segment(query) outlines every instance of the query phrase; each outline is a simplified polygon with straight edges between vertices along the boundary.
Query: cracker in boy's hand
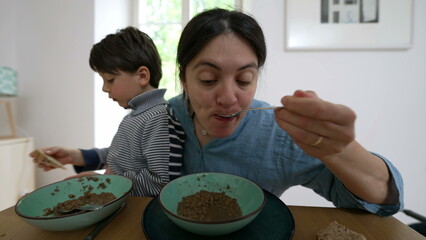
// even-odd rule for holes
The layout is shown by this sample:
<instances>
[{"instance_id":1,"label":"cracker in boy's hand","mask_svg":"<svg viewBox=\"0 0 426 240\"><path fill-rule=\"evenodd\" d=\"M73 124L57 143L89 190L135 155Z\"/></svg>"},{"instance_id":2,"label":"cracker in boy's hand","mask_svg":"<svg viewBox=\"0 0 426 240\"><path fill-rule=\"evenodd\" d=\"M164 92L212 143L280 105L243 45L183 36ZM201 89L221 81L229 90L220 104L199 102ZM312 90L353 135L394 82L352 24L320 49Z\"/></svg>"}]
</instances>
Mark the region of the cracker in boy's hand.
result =
<instances>
[{"instance_id":1,"label":"cracker in boy's hand","mask_svg":"<svg viewBox=\"0 0 426 240\"><path fill-rule=\"evenodd\" d=\"M46 154L41 150L39 149L35 149L31 154L34 156L35 162L39 164L40 163L56 168L60 168L65 169L64 165L56 160L56 159Z\"/></svg>"}]
</instances>

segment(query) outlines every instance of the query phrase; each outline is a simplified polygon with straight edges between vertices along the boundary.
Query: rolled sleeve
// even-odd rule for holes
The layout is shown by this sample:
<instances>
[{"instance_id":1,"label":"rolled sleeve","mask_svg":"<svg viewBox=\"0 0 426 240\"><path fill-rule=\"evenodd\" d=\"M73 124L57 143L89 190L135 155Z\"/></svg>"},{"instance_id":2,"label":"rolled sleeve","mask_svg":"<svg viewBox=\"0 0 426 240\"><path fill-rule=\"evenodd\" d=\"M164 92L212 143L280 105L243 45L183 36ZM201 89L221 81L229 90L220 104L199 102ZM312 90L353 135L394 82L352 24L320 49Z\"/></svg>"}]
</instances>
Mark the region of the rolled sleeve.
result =
<instances>
[{"instance_id":1,"label":"rolled sleeve","mask_svg":"<svg viewBox=\"0 0 426 240\"><path fill-rule=\"evenodd\" d=\"M395 193L398 197L398 203L394 204L376 204L368 202L359 198L349 191L339 179L331 173L329 169L325 167L321 170L320 174L311 182L303 186L311 188L320 195L333 202L334 205L339 208L356 208L363 209L379 216L390 216L403 209L403 181L399 172L389 160L378 154L374 153L373 154L381 158L386 164L389 170L391 180L391 184L394 184Z\"/></svg>"},{"instance_id":2,"label":"rolled sleeve","mask_svg":"<svg viewBox=\"0 0 426 240\"><path fill-rule=\"evenodd\" d=\"M371 153L382 159L386 164L388 168L390 175L391 179L391 183L395 186L395 190L398 197L398 203L393 205L374 204L358 199L359 202L362 203L363 208L368 211L376 214L380 216L390 216L394 214L403 209L404 205L404 199L403 201L404 193L403 184L403 180L401 175L394 165L388 160L384 157L376 153Z\"/></svg>"}]
</instances>

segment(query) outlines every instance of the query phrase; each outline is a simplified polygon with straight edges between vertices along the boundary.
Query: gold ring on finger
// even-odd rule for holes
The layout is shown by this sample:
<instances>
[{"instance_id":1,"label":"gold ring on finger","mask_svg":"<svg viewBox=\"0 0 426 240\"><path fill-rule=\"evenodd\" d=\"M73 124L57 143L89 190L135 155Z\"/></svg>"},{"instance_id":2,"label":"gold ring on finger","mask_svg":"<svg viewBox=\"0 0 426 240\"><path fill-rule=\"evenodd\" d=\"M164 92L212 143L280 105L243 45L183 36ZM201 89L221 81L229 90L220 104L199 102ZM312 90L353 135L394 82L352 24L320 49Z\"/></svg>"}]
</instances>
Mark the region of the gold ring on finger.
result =
<instances>
[{"instance_id":1,"label":"gold ring on finger","mask_svg":"<svg viewBox=\"0 0 426 240\"><path fill-rule=\"evenodd\" d=\"M319 136L317 140L312 144L310 145L313 146L317 146L323 141L324 137L323 136Z\"/></svg>"}]
</instances>

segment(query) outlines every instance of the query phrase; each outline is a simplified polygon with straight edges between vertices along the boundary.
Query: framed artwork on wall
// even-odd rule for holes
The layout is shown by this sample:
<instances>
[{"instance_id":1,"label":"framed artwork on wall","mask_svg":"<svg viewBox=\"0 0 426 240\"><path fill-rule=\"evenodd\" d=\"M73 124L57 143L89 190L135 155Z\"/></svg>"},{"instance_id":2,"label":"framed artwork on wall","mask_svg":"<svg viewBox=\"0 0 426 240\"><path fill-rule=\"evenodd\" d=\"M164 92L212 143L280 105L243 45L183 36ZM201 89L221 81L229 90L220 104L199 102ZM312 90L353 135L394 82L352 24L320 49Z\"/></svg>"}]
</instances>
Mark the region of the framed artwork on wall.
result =
<instances>
[{"instance_id":1,"label":"framed artwork on wall","mask_svg":"<svg viewBox=\"0 0 426 240\"><path fill-rule=\"evenodd\" d=\"M286 0L286 21L285 25L286 29L286 41L285 45L287 50L310 50L379 49L407 49L411 47L412 31L412 20L413 0L318 0L314 1L310 0Z\"/></svg>"}]
</instances>

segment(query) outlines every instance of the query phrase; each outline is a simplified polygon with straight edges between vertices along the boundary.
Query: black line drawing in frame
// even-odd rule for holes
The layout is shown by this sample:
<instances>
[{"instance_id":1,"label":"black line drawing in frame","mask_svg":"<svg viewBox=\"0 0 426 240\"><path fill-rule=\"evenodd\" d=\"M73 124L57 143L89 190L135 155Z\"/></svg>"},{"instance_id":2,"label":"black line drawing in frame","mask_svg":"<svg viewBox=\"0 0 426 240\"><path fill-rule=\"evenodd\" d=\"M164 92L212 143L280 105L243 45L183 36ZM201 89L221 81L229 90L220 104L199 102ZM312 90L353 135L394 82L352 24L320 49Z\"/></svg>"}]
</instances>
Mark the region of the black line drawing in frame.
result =
<instances>
[{"instance_id":1,"label":"black line drawing in frame","mask_svg":"<svg viewBox=\"0 0 426 240\"><path fill-rule=\"evenodd\" d=\"M375 23L379 23L379 0L321 0L321 17L320 21L324 24L352 24Z\"/></svg>"}]
</instances>

